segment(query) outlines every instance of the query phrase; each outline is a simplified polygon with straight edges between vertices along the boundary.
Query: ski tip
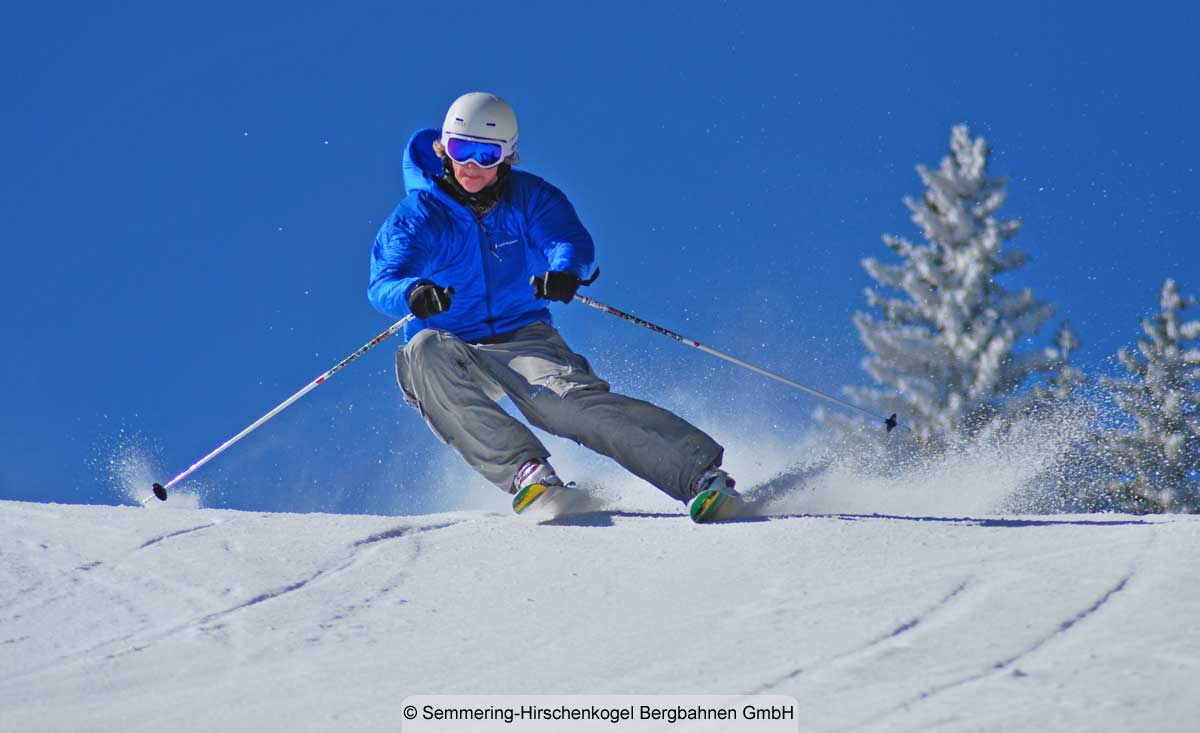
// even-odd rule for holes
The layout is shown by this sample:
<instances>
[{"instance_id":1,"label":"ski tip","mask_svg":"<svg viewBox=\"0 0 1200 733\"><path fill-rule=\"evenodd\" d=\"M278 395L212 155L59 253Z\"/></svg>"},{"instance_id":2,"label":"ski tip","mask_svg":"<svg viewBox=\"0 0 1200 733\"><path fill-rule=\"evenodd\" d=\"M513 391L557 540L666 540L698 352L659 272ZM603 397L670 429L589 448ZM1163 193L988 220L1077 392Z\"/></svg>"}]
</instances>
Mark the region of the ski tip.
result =
<instances>
[{"instance_id":1,"label":"ski tip","mask_svg":"<svg viewBox=\"0 0 1200 733\"><path fill-rule=\"evenodd\" d=\"M700 524L712 522L717 519L719 509L725 502L729 495L717 489L709 489L699 493L693 500L689 508L690 516L693 522Z\"/></svg>"},{"instance_id":2,"label":"ski tip","mask_svg":"<svg viewBox=\"0 0 1200 733\"><path fill-rule=\"evenodd\" d=\"M889 433L898 426L897 414L893 413L890 417L885 420L886 433L887 431Z\"/></svg>"},{"instance_id":3,"label":"ski tip","mask_svg":"<svg viewBox=\"0 0 1200 733\"><path fill-rule=\"evenodd\" d=\"M165 488L161 484L155 483L152 488L155 497L156 497L161 501L165 501L167 498L167 493Z\"/></svg>"},{"instance_id":4,"label":"ski tip","mask_svg":"<svg viewBox=\"0 0 1200 733\"><path fill-rule=\"evenodd\" d=\"M548 490L549 486L539 483L535 483L526 487L516 494L513 500L513 509L516 514L521 514L543 494Z\"/></svg>"}]
</instances>

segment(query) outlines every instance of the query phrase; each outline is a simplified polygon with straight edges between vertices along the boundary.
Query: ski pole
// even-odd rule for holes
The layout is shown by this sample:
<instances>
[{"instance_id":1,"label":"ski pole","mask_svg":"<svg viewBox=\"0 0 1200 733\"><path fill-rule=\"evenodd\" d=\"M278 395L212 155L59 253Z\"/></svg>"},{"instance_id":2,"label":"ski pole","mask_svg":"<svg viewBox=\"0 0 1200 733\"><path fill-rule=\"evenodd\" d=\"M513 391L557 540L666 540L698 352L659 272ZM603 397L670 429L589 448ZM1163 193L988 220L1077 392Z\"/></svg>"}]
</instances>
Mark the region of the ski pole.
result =
<instances>
[{"instance_id":1,"label":"ski pole","mask_svg":"<svg viewBox=\"0 0 1200 733\"><path fill-rule=\"evenodd\" d=\"M409 314L397 322L286 400L210 453L195 463L164 485L156 483L152 486L154 496L163 501L167 500L167 491L207 463L331 377L346 366L383 341L395 334L415 317ZM150 497L142 501L143 506Z\"/></svg>"},{"instance_id":2,"label":"ski pole","mask_svg":"<svg viewBox=\"0 0 1200 733\"><path fill-rule=\"evenodd\" d=\"M754 365L649 322L585 296L575 294L574 300L676 340L687 345L740 366L829 402L862 414L875 420L883 421L887 432L891 432L898 424L896 413L886 418L812 388L799 383Z\"/></svg>"}]
</instances>

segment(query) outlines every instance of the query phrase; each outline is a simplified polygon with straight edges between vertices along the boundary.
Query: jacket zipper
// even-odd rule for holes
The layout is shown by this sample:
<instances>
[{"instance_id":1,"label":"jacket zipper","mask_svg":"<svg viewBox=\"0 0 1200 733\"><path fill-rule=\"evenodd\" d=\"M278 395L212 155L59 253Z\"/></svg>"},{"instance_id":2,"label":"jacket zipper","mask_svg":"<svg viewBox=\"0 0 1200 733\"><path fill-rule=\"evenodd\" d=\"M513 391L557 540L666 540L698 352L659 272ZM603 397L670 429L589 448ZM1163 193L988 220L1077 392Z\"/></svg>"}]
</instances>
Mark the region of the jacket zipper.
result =
<instances>
[{"instance_id":1,"label":"jacket zipper","mask_svg":"<svg viewBox=\"0 0 1200 733\"><path fill-rule=\"evenodd\" d=\"M503 261L495 249L490 235L483 222L483 216L472 210L471 212L475 219L480 233L481 261L484 276L485 292L485 300L487 308L487 322L491 337L496 335L492 305L492 292L489 274L488 251L499 260Z\"/></svg>"}]
</instances>

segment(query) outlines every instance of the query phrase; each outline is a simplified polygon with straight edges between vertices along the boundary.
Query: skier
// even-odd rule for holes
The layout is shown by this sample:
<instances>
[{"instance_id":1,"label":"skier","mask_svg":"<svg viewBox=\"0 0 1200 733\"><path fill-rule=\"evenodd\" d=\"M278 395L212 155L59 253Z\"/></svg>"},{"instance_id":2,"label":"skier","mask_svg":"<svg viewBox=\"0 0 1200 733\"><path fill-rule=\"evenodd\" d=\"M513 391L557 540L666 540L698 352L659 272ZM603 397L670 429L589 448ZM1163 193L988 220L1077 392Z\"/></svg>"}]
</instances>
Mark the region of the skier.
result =
<instances>
[{"instance_id":1,"label":"skier","mask_svg":"<svg viewBox=\"0 0 1200 733\"><path fill-rule=\"evenodd\" d=\"M380 229L374 241L368 297L376 309L394 318L412 314L395 367L405 402L420 411L432 431L493 484L516 496L515 509L547 490L568 491L548 461L550 453L527 426L504 411L496 402L506 394L530 423L607 456L672 497L686 503L703 492L705 504L737 496L733 479L720 468L724 449L709 436L671 412L644 401L613 393L584 357L573 352L553 326L547 300L569 303L594 266L593 240L563 193L540 177L513 168L517 163L517 120L510 105L495 95L473 92L456 99L447 112L441 130L423 128L412 135L405 150L403 168L406 195ZM694 504L692 518L706 520Z\"/></svg>"}]
</instances>

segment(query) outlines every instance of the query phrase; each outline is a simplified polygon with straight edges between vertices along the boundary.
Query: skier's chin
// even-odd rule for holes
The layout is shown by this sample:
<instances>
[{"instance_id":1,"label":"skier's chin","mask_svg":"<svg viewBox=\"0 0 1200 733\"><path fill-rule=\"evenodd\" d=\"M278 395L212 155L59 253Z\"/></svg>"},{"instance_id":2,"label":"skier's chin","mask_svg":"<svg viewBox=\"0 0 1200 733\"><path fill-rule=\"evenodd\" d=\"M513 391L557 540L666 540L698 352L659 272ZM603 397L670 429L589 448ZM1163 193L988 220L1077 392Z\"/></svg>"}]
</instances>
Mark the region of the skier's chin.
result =
<instances>
[{"instance_id":1,"label":"skier's chin","mask_svg":"<svg viewBox=\"0 0 1200 733\"><path fill-rule=\"evenodd\" d=\"M465 176L460 179L460 183L466 191L472 194L478 193L486 187L486 183L482 177L469 177Z\"/></svg>"},{"instance_id":2,"label":"skier's chin","mask_svg":"<svg viewBox=\"0 0 1200 733\"><path fill-rule=\"evenodd\" d=\"M459 184L470 194L476 194L483 190L493 183L498 178L495 169L484 169L472 164L462 164L454 163L454 174Z\"/></svg>"}]
</instances>

